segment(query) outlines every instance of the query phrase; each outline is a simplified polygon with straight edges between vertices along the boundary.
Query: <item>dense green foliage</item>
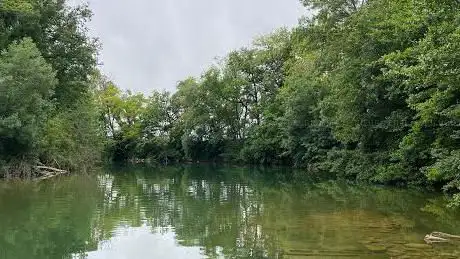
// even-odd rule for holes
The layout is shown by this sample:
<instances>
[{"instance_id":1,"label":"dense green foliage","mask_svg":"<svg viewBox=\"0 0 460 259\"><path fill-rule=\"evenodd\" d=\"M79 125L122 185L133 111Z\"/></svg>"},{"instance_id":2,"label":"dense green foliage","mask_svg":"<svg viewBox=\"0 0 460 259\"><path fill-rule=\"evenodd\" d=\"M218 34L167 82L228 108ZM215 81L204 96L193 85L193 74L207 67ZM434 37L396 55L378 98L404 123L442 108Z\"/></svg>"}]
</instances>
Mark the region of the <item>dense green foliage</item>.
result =
<instances>
[{"instance_id":1,"label":"dense green foliage","mask_svg":"<svg viewBox=\"0 0 460 259\"><path fill-rule=\"evenodd\" d=\"M281 29L254 41L251 46L233 51L198 78L189 78L179 82L176 93L154 92L149 96L122 90L95 71L97 43L87 35L85 24L92 15L86 6L70 7L62 0L5 0L0 3L0 162L2 175L28 175L36 163L71 169L84 169L101 154L102 132L107 136L107 153L114 161L147 160L165 164L174 161L218 161L262 165L277 164L293 166L333 176L389 184L412 184L443 187L448 192L460 190L460 2L452 0L435 1L427 0L301 0L312 15L291 30ZM460 204L460 196L455 195L456 202Z\"/></svg>"},{"instance_id":2,"label":"dense green foliage","mask_svg":"<svg viewBox=\"0 0 460 259\"><path fill-rule=\"evenodd\" d=\"M87 7L68 7L64 0L6 0L0 2L0 166L0 176L31 176L37 163L68 169L84 169L93 163L100 154L101 138L97 107L94 98L94 88L91 78L95 74L96 56L96 42L87 36L85 25L91 14Z\"/></svg>"},{"instance_id":3,"label":"dense green foliage","mask_svg":"<svg viewBox=\"0 0 460 259\"><path fill-rule=\"evenodd\" d=\"M281 164L305 168L312 172L323 172L335 176L381 183L430 185L445 184L446 191L460 189L460 5L459 1L395 0L358 1L354 0L306 0L302 3L313 12L312 17L303 19L298 26L290 31L280 30L256 40L252 46L231 52L218 66L211 67L199 78L189 78L180 82L174 94L156 92L150 97L121 91L108 81L100 89L101 105L108 134L113 140L111 151L115 159L151 159L161 162L173 160L206 160L236 162L255 164Z\"/></svg>"}]
</instances>

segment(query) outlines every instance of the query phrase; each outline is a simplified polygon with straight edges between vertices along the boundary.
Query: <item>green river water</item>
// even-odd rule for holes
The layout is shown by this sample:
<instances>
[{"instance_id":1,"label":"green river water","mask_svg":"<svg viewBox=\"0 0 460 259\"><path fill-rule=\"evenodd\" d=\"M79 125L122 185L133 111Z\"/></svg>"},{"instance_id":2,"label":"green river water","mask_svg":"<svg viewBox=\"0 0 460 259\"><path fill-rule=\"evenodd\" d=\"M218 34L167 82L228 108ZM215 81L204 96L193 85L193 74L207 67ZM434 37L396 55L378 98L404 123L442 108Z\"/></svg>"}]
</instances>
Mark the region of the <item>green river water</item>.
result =
<instances>
[{"instance_id":1,"label":"green river water","mask_svg":"<svg viewBox=\"0 0 460 259\"><path fill-rule=\"evenodd\" d=\"M67 176L40 182L24 181L0 182L0 259L85 258L98 259L197 258L460 258L460 248L455 245L428 245L422 240L426 234L435 230L460 235L460 214L455 210L446 208L446 199L441 195L421 191L371 186L360 186L331 181L315 181L301 172L291 172L281 169L273 169L266 171L237 168L202 167L134 168L104 169L98 174L87 176Z\"/></svg>"}]
</instances>

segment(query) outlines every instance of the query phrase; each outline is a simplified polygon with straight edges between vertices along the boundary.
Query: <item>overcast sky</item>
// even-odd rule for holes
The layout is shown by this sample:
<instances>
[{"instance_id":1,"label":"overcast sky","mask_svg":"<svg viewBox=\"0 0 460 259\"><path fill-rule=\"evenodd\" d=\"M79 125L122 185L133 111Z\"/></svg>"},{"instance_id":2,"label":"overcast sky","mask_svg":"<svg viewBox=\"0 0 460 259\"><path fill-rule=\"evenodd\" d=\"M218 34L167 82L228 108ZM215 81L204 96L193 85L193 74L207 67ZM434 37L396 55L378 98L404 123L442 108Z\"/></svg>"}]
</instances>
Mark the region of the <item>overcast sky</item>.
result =
<instances>
[{"instance_id":1,"label":"overcast sky","mask_svg":"<svg viewBox=\"0 0 460 259\"><path fill-rule=\"evenodd\" d=\"M198 76L215 61L215 57L222 57L231 50L236 49L249 44L254 37L270 32L275 29L283 26L292 27L305 12L304 8L300 4L299 0L129 0L89 0L90 6L94 13L93 20L90 25L91 33L99 38L103 46L101 58L104 65L101 70L121 88L148 93L154 89L161 90L174 90L177 82L189 76Z\"/></svg>"}]
</instances>

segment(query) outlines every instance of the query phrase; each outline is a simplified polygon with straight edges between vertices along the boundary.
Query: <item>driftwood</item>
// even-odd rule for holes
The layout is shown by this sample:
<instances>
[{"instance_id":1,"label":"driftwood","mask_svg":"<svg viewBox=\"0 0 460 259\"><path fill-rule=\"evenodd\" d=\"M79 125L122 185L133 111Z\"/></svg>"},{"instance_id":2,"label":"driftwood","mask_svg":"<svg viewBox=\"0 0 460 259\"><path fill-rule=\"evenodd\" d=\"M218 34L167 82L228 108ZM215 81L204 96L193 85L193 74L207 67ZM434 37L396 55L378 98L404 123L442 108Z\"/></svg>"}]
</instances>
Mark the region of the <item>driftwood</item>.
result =
<instances>
[{"instance_id":1,"label":"driftwood","mask_svg":"<svg viewBox=\"0 0 460 259\"><path fill-rule=\"evenodd\" d=\"M35 166L36 171L39 176L35 179L35 180L39 181L47 179L58 176L58 175L67 174L68 172L68 171L56 168L46 166L42 165L37 165L39 166Z\"/></svg>"},{"instance_id":2,"label":"driftwood","mask_svg":"<svg viewBox=\"0 0 460 259\"><path fill-rule=\"evenodd\" d=\"M51 167L43 166L36 166L37 169L48 171L57 172L68 172L65 170L59 169Z\"/></svg>"},{"instance_id":3,"label":"driftwood","mask_svg":"<svg viewBox=\"0 0 460 259\"><path fill-rule=\"evenodd\" d=\"M430 244L437 243L451 243L460 242L460 236L456 235L453 235L441 232L433 232L431 233L426 235L424 239L425 242Z\"/></svg>"}]
</instances>

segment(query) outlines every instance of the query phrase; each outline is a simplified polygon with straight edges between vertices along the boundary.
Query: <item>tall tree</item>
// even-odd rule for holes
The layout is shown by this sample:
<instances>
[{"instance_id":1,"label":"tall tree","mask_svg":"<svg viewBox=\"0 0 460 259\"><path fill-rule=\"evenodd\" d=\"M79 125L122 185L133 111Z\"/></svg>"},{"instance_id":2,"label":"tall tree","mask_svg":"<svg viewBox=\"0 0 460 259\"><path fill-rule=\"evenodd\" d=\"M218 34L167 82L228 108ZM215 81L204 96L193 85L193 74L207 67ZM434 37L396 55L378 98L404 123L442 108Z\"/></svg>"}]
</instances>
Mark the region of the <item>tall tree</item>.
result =
<instances>
[{"instance_id":1,"label":"tall tree","mask_svg":"<svg viewBox=\"0 0 460 259\"><path fill-rule=\"evenodd\" d=\"M25 0L17 1L7 0L0 3L0 49L5 49L11 42L20 40L25 37L29 37L33 39L45 60L50 64L56 72L56 76L58 80L54 95L59 104L58 108L65 108L77 103L89 91L90 85L89 77L93 72L96 62L96 53L97 45L96 41L88 36L86 23L91 17L91 10L86 6L69 7L64 0Z\"/></svg>"},{"instance_id":2,"label":"tall tree","mask_svg":"<svg viewBox=\"0 0 460 259\"><path fill-rule=\"evenodd\" d=\"M2 103L0 110L0 155L2 159L8 160L36 155L33 151L37 149L44 126L53 107L51 97L57 82L55 77L56 73L41 55L36 46L29 37L21 41L12 44L0 55L0 103Z\"/></svg>"}]
</instances>

